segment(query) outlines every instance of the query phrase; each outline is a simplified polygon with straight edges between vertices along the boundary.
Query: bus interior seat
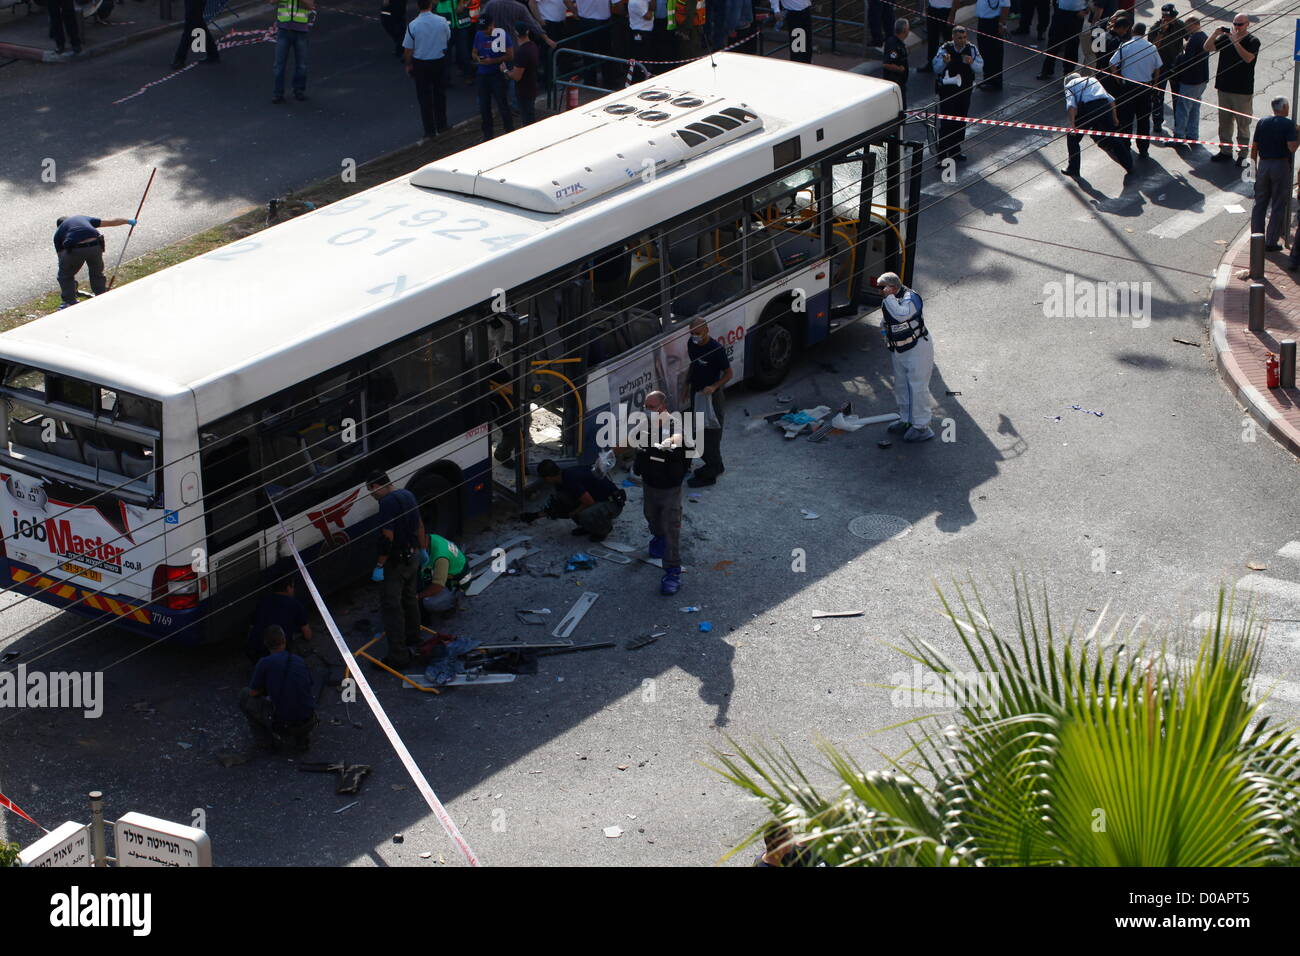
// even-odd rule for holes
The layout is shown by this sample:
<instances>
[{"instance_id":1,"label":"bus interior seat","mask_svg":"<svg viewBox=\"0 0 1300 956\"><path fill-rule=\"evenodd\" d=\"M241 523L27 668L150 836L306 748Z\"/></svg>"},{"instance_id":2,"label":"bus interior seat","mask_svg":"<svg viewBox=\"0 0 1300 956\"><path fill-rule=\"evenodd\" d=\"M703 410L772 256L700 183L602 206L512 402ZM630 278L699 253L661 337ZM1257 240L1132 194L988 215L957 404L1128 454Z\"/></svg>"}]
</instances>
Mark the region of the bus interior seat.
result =
<instances>
[{"instance_id":1,"label":"bus interior seat","mask_svg":"<svg viewBox=\"0 0 1300 956\"><path fill-rule=\"evenodd\" d=\"M98 446L88 442L84 445L85 463L90 466L117 474L121 474L121 465L118 459L118 451Z\"/></svg>"},{"instance_id":2,"label":"bus interior seat","mask_svg":"<svg viewBox=\"0 0 1300 956\"><path fill-rule=\"evenodd\" d=\"M82 452L82 446L77 438L61 434L55 434L53 453L59 458L76 463L85 463Z\"/></svg>"},{"instance_id":3,"label":"bus interior seat","mask_svg":"<svg viewBox=\"0 0 1300 956\"><path fill-rule=\"evenodd\" d=\"M153 458L142 455L137 455L124 451L120 454L123 471L130 478L146 478L153 469Z\"/></svg>"},{"instance_id":4,"label":"bus interior seat","mask_svg":"<svg viewBox=\"0 0 1300 956\"><path fill-rule=\"evenodd\" d=\"M9 439L11 444L34 450L42 450L44 446L41 439L42 431L40 424L36 422L28 423L15 420L10 420L8 424Z\"/></svg>"},{"instance_id":5,"label":"bus interior seat","mask_svg":"<svg viewBox=\"0 0 1300 956\"><path fill-rule=\"evenodd\" d=\"M150 404L147 400L119 392L116 396L114 412L115 410L117 420L128 423L147 426L151 424L150 415Z\"/></svg>"},{"instance_id":6,"label":"bus interior seat","mask_svg":"<svg viewBox=\"0 0 1300 956\"><path fill-rule=\"evenodd\" d=\"M754 282L762 282L770 279L782 272L782 261L776 247L775 237L772 231L758 226L751 235L750 241L752 245L751 266Z\"/></svg>"}]
</instances>

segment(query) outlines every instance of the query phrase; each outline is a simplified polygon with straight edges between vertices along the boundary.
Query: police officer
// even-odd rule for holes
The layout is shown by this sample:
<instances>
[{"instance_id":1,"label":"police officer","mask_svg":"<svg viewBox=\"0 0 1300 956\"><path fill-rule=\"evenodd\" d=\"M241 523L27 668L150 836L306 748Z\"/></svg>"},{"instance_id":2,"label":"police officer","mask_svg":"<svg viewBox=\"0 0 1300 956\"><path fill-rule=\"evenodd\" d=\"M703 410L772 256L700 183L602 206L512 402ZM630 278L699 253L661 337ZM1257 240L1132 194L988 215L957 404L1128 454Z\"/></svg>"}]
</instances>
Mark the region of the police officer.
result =
<instances>
[{"instance_id":1,"label":"police officer","mask_svg":"<svg viewBox=\"0 0 1300 956\"><path fill-rule=\"evenodd\" d=\"M907 85L909 76L908 53L906 40L910 34L910 23L904 16L894 20L894 34L886 39L883 48L883 77L898 84L902 97L902 105L906 110L907 96Z\"/></svg>"},{"instance_id":2,"label":"police officer","mask_svg":"<svg viewBox=\"0 0 1300 956\"><path fill-rule=\"evenodd\" d=\"M1002 89L1003 81L1004 46L1005 26L1011 7L1011 0L976 0L977 29L985 52L984 82L979 84L980 89L987 91L998 91Z\"/></svg>"},{"instance_id":3,"label":"police officer","mask_svg":"<svg viewBox=\"0 0 1300 956\"><path fill-rule=\"evenodd\" d=\"M929 392L929 383L934 363L933 346L924 323L922 299L915 291L904 287L898 274L890 272L881 275L877 283L884 291L885 297L882 303L882 333L892 357L895 396L899 411L899 420L888 427L889 434L902 435L905 442L919 442L931 439L935 436L929 425L932 416Z\"/></svg>"},{"instance_id":4,"label":"police officer","mask_svg":"<svg viewBox=\"0 0 1300 956\"><path fill-rule=\"evenodd\" d=\"M938 112L958 116L968 116L976 71L983 69L984 63L979 50L967 41L967 29L961 25L952 28L952 39L941 46L931 62L936 76L936 91L939 95ZM961 162L967 158L960 148L965 136L966 124L958 120L940 119L936 148L940 169L947 157Z\"/></svg>"},{"instance_id":5,"label":"police officer","mask_svg":"<svg viewBox=\"0 0 1300 956\"><path fill-rule=\"evenodd\" d=\"M108 291L103 266L104 238L98 228L126 225L135 226L136 219L115 219L103 220L82 215L57 218L53 240L59 263L57 278L61 294L60 309L77 304L77 276L83 266L87 266L92 290L97 295Z\"/></svg>"},{"instance_id":6,"label":"police officer","mask_svg":"<svg viewBox=\"0 0 1300 956\"><path fill-rule=\"evenodd\" d=\"M1079 62L1079 39L1088 11L1088 0L1055 0L1048 35L1049 46L1044 56L1043 65L1036 79L1043 80L1053 78L1057 58L1064 60L1063 69L1076 69Z\"/></svg>"},{"instance_id":7,"label":"police officer","mask_svg":"<svg viewBox=\"0 0 1300 956\"><path fill-rule=\"evenodd\" d=\"M1145 25L1138 24L1133 27L1133 36L1121 45L1111 56L1108 71L1123 78L1122 90L1117 103L1118 128L1120 132L1149 135L1152 107L1152 84L1158 79L1161 69L1160 51L1145 37ZM1150 147L1150 140L1138 139L1136 144L1139 155L1146 158Z\"/></svg>"},{"instance_id":8,"label":"police officer","mask_svg":"<svg viewBox=\"0 0 1300 956\"><path fill-rule=\"evenodd\" d=\"M645 396L644 409L650 420L648 433L637 452L634 466L643 483L643 512L652 535L648 548L649 557L662 559L664 572L659 592L667 597L677 593L681 583L680 536L682 512L682 481L686 473L686 451L683 434L676 427L668 411L667 398L663 392L654 391Z\"/></svg>"},{"instance_id":9,"label":"police officer","mask_svg":"<svg viewBox=\"0 0 1300 956\"><path fill-rule=\"evenodd\" d=\"M717 479L725 470L720 451L725 416L722 391L733 376L725 346L719 340L710 338L707 320L701 317L692 319L687 350L690 363L688 383L692 393L692 407L697 415L705 414L706 404L711 404L717 427L709 427L707 415L703 434L704 440L703 465L687 482L692 487L702 487L715 484Z\"/></svg>"},{"instance_id":10,"label":"police officer","mask_svg":"<svg viewBox=\"0 0 1300 956\"><path fill-rule=\"evenodd\" d=\"M568 518L576 525L572 533L578 536L589 535L592 542L599 542L610 534L613 522L621 513L626 501L626 494L605 476L596 474L589 466L577 465L562 470L554 460L546 459L539 464L538 475L556 489L544 512L553 519ZM530 522L540 515L535 511L520 516Z\"/></svg>"},{"instance_id":11,"label":"police officer","mask_svg":"<svg viewBox=\"0 0 1300 956\"><path fill-rule=\"evenodd\" d=\"M405 71L413 78L421 119L424 139L431 139L448 127L446 90L447 80L446 60L451 36L451 27L446 19L432 12L433 0L417 0L419 14L405 27L405 34L400 41L403 51Z\"/></svg>"},{"instance_id":12,"label":"police officer","mask_svg":"<svg viewBox=\"0 0 1300 956\"><path fill-rule=\"evenodd\" d=\"M315 713L316 688L306 661L287 650L285 633L280 626L271 626L266 631L265 644L268 654L256 663L249 686L241 691L239 705L259 746L270 751L278 750L281 744L289 743L296 752L304 752L309 748L311 732L319 721Z\"/></svg>"},{"instance_id":13,"label":"police officer","mask_svg":"<svg viewBox=\"0 0 1300 956\"><path fill-rule=\"evenodd\" d=\"M1113 133L1119 123L1114 99L1094 76L1086 79L1077 73L1071 73L1064 80L1068 122L1071 128ZM1133 161L1128 139L1099 136L1093 133L1094 141L1129 173L1133 173ZM1060 171L1069 177L1080 176L1080 144L1083 133L1069 133L1067 137L1068 165Z\"/></svg>"},{"instance_id":14,"label":"police officer","mask_svg":"<svg viewBox=\"0 0 1300 956\"><path fill-rule=\"evenodd\" d=\"M458 593L469 583L471 576L468 570L468 559L452 541L430 532L421 573L422 589L419 596L423 610L430 614L446 614L456 610Z\"/></svg>"},{"instance_id":15,"label":"police officer","mask_svg":"<svg viewBox=\"0 0 1300 956\"><path fill-rule=\"evenodd\" d=\"M376 565L371 574L372 581L381 584L381 613L389 651L384 663L393 668L405 667L410 661L407 646L420 643L420 620L417 583L420 568L427 556L421 553L421 544L427 540L416 497L407 489L395 489L386 473L375 473L367 482L367 489L379 503L378 519L380 532Z\"/></svg>"}]
</instances>

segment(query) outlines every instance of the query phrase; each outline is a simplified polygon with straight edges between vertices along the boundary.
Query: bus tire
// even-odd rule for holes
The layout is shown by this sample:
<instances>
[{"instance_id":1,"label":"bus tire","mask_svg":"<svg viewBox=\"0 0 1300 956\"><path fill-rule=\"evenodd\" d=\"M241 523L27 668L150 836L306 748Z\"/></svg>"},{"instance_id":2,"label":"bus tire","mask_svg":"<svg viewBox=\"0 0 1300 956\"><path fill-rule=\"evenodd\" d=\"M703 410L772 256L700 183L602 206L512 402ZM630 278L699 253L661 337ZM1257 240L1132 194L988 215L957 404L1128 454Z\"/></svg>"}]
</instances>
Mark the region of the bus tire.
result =
<instances>
[{"instance_id":1,"label":"bus tire","mask_svg":"<svg viewBox=\"0 0 1300 956\"><path fill-rule=\"evenodd\" d=\"M782 319L770 322L760 330L750 356L752 370L746 379L754 390L763 390L773 388L785 379L793 366L797 343L797 336L789 320Z\"/></svg>"},{"instance_id":2,"label":"bus tire","mask_svg":"<svg viewBox=\"0 0 1300 956\"><path fill-rule=\"evenodd\" d=\"M461 534L462 512L458 487L442 475L431 473L418 477L409 487L420 505L420 510L426 531L453 540Z\"/></svg>"}]
</instances>

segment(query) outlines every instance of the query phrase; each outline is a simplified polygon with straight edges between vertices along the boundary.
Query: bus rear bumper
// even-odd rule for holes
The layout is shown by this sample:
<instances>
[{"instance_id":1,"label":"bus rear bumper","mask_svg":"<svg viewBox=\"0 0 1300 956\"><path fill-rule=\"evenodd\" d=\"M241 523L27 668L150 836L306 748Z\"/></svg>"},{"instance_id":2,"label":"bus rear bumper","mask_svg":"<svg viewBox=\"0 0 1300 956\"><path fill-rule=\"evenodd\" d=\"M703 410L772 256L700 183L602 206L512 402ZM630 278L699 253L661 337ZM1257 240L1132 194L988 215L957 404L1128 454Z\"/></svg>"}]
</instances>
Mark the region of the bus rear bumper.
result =
<instances>
[{"instance_id":1,"label":"bus rear bumper","mask_svg":"<svg viewBox=\"0 0 1300 956\"><path fill-rule=\"evenodd\" d=\"M174 638L184 644L200 643L203 629L199 623L206 613L204 606L185 610L161 609L129 597L86 588L66 579L54 578L30 565L7 558L0 560L0 573L3 581L17 593L30 596L46 604L91 620L115 625L154 639Z\"/></svg>"}]
</instances>

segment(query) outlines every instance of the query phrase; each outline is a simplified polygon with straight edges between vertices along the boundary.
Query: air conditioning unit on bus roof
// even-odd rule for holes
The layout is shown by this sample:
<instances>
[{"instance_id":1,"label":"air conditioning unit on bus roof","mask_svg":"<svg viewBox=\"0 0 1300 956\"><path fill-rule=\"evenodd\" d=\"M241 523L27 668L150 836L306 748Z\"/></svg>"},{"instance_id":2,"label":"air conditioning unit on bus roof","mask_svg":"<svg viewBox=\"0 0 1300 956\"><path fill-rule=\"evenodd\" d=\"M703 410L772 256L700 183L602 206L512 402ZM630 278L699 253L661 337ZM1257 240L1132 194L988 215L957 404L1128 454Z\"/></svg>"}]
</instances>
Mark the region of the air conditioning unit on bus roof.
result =
<instances>
[{"instance_id":1,"label":"air conditioning unit on bus roof","mask_svg":"<svg viewBox=\"0 0 1300 956\"><path fill-rule=\"evenodd\" d=\"M411 176L411 184L501 202L518 208L557 214L624 187L650 183L660 173L764 128L762 119L742 104L729 104L723 99L664 89L649 89L581 111L564 114L424 167ZM534 149L526 140L528 132L546 130L546 141ZM504 155L502 149L514 137L520 141L520 149ZM475 154L491 165L476 169ZM569 133L556 125L565 123L572 127Z\"/></svg>"}]
</instances>

